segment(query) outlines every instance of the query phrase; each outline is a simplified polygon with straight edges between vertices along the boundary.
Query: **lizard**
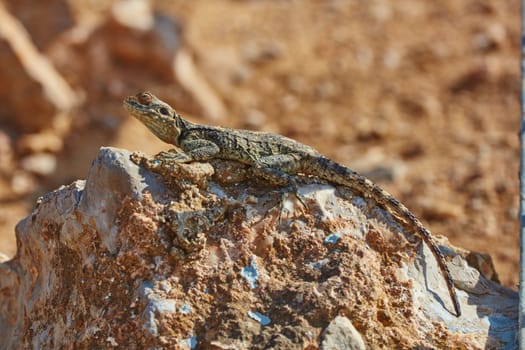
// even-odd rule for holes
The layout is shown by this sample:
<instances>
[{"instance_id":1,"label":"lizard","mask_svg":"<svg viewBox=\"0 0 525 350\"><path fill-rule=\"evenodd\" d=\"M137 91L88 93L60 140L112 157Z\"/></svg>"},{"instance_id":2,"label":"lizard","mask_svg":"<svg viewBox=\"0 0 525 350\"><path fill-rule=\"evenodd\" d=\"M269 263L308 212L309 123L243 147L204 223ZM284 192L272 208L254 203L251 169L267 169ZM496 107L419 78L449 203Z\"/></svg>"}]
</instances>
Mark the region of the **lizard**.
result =
<instances>
[{"instance_id":1,"label":"lizard","mask_svg":"<svg viewBox=\"0 0 525 350\"><path fill-rule=\"evenodd\" d=\"M461 308L450 271L447 266L445 258L430 232L411 211L390 194L367 178L342 165L324 156L313 148L287 137L276 134L203 125L185 119L172 107L149 92L141 92L136 95L125 97L123 104L128 113L140 121L155 135L161 140L182 150L168 156L175 162L186 163L196 161L207 161L213 159L233 160L248 165L254 173L273 184L291 186L293 191L297 189L293 175L300 174L313 177L346 187L366 198L370 198L394 217L406 222L421 238L429 247L445 280L457 317L461 317Z\"/></svg>"}]
</instances>

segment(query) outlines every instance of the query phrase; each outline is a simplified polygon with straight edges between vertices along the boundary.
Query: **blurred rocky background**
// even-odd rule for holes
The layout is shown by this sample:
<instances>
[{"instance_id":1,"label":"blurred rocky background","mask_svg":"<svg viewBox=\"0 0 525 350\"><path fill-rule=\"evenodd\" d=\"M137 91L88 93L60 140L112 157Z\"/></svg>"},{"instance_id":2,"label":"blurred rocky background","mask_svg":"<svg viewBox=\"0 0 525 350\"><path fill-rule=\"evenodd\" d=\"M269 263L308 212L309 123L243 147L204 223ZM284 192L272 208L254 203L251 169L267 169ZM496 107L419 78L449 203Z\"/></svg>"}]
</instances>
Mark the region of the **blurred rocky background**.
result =
<instances>
[{"instance_id":1,"label":"blurred rocky background","mask_svg":"<svg viewBox=\"0 0 525 350\"><path fill-rule=\"evenodd\" d=\"M84 177L100 146L115 146L151 154L168 148L122 110L122 97L148 89L177 108L185 116L197 122L281 133L318 148L322 153L372 178L406 204L434 233L448 236L454 245L491 254L503 285L517 286L519 238L517 234L519 139L519 1L448 0L438 1L367 1L339 0L313 1L216 0L116 1L0 0L0 250L6 258L15 255L14 224L27 215L40 195Z\"/></svg>"}]
</instances>

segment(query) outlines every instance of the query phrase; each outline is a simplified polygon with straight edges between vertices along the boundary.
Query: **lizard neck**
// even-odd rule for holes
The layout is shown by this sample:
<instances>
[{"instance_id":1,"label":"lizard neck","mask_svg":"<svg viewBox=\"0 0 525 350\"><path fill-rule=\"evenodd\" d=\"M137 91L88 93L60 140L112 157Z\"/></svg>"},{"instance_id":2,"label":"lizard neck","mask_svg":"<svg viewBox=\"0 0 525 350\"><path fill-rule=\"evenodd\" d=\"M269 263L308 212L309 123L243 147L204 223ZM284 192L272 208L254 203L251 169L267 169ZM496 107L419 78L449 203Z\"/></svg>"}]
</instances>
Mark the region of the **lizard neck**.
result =
<instances>
[{"instance_id":1,"label":"lizard neck","mask_svg":"<svg viewBox=\"0 0 525 350\"><path fill-rule=\"evenodd\" d=\"M173 136L173 140L170 140L169 144L170 143L174 144L175 146L179 146L180 144L180 137L195 124L185 119L179 114L175 112L174 119L173 119L175 127L175 130L177 130L177 134Z\"/></svg>"},{"instance_id":2,"label":"lizard neck","mask_svg":"<svg viewBox=\"0 0 525 350\"><path fill-rule=\"evenodd\" d=\"M174 118L175 125L178 130L180 130L180 133L190 128L193 123L185 119L179 114L177 113Z\"/></svg>"}]
</instances>

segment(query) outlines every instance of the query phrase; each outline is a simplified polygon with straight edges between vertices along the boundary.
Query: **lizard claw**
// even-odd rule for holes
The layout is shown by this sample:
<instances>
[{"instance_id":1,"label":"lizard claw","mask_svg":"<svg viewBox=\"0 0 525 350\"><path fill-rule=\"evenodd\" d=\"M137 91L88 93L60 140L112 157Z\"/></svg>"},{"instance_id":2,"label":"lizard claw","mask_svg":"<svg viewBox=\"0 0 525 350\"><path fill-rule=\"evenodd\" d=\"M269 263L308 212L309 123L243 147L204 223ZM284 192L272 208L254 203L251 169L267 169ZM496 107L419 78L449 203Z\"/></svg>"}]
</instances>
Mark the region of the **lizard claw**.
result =
<instances>
[{"instance_id":1,"label":"lizard claw","mask_svg":"<svg viewBox=\"0 0 525 350\"><path fill-rule=\"evenodd\" d=\"M294 183L287 187L287 188L282 194L279 207L279 222L281 222L282 214L283 216L283 211L287 210L286 211L290 212L294 209L291 210L287 208L285 210L285 204L287 200L288 197L292 194L302 206L302 207L306 209L308 207L303 197L298 191L298 189L295 183Z\"/></svg>"},{"instance_id":2,"label":"lizard claw","mask_svg":"<svg viewBox=\"0 0 525 350\"><path fill-rule=\"evenodd\" d=\"M290 183L286 192L286 194L293 193L294 195L304 208L308 208L308 207L303 197L299 192L299 190L296 181L292 178L290 178Z\"/></svg>"},{"instance_id":3,"label":"lizard claw","mask_svg":"<svg viewBox=\"0 0 525 350\"><path fill-rule=\"evenodd\" d=\"M302 195L297 191L295 192L294 193L294 194L297 199L302 205L305 209L308 208L308 207Z\"/></svg>"}]
</instances>

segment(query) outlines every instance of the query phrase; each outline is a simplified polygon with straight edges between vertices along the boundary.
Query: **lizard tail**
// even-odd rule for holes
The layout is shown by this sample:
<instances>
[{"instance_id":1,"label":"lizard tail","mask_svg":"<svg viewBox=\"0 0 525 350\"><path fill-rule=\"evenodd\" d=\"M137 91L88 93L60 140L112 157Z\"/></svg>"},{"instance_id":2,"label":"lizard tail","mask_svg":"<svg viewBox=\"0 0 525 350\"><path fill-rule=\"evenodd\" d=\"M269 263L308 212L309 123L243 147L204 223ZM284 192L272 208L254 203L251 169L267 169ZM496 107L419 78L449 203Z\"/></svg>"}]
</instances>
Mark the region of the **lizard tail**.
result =
<instances>
[{"instance_id":1,"label":"lizard tail","mask_svg":"<svg viewBox=\"0 0 525 350\"><path fill-rule=\"evenodd\" d=\"M393 216L406 222L415 227L417 232L430 249L438 264L440 270L446 282L447 286L455 311L457 317L461 316L461 310L459 302L452 277L443 254L434 240L431 234L415 216L402 204L393 196L365 177L323 156L311 156L303 165L301 172L313 174L320 178L330 182L348 187L353 191L366 198L371 198Z\"/></svg>"}]
</instances>

